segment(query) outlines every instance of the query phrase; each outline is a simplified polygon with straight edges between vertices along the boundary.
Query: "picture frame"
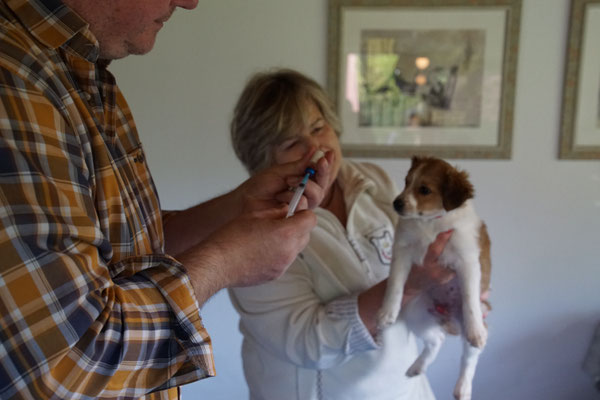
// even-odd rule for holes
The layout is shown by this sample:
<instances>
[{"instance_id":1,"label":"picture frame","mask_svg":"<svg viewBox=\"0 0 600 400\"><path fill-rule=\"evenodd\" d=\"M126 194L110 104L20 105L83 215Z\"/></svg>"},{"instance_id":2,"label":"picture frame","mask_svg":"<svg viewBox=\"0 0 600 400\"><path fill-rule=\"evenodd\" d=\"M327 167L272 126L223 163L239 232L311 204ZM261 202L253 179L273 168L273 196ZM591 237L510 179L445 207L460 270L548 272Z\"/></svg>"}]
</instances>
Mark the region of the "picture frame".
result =
<instances>
[{"instance_id":1,"label":"picture frame","mask_svg":"<svg viewBox=\"0 0 600 400\"><path fill-rule=\"evenodd\" d=\"M486 158L509 159L511 155L513 117L522 0L329 0L327 90L335 104L342 124L341 146L346 157L409 157L413 155L430 155L446 158Z\"/></svg>"},{"instance_id":2,"label":"picture frame","mask_svg":"<svg viewBox=\"0 0 600 400\"><path fill-rule=\"evenodd\" d=\"M600 54L595 47L595 40L600 36L600 0L572 0L570 14L563 94L559 157L561 159L600 159Z\"/></svg>"}]
</instances>

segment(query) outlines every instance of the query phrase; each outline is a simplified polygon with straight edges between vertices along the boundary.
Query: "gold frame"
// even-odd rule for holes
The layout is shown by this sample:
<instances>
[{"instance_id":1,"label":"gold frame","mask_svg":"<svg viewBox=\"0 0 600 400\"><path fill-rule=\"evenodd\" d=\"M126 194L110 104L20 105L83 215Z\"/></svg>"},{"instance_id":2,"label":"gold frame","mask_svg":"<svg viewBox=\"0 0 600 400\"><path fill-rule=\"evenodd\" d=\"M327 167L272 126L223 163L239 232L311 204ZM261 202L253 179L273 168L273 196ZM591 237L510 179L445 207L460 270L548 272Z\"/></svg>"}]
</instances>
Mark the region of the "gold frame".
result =
<instances>
[{"instance_id":1,"label":"gold frame","mask_svg":"<svg viewBox=\"0 0 600 400\"><path fill-rule=\"evenodd\" d=\"M583 44L586 37L585 21L589 4L600 4L600 0L572 0L571 5L569 29L566 56L566 63L563 92L561 128L559 154L559 159L600 159L600 145L579 145L575 143L577 131L576 124L579 95L579 88L584 86L581 71L584 54ZM596 101L600 101L598 94Z\"/></svg>"},{"instance_id":2,"label":"gold frame","mask_svg":"<svg viewBox=\"0 0 600 400\"><path fill-rule=\"evenodd\" d=\"M372 157L409 157L413 155L433 155L445 158L476 158L509 159L511 155L513 120L517 62L521 13L521 0L329 0L327 90L341 115L341 105L338 96L340 85L345 83L345 76L340 77L340 63L344 49L340 48L342 41L342 9L348 7L365 9L374 8L391 8L397 11L404 7L408 10L423 9L454 10L459 11L476 8L485 9L504 9L506 13L505 35L502 45L502 61L498 64L502 71L497 127L497 142L495 146L471 145L464 143L449 145L433 145L377 144L373 143L363 144L344 144L342 133L341 142L345 156ZM345 131L358 127L349 127L340 114Z\"/></svg>"}]
</instances>

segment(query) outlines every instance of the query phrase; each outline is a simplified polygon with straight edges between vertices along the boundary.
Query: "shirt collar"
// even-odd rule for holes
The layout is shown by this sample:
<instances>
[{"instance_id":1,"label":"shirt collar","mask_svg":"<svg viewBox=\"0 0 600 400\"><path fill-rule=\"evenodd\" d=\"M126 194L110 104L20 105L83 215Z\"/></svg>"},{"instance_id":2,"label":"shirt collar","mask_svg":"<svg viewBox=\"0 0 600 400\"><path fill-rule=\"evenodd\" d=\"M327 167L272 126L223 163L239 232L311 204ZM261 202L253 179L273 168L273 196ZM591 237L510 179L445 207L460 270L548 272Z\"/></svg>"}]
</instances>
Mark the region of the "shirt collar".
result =
<instances>
[{"instance_id":1,"label":"shirt collar","mask_svg":"<svg viewBox=\"0 0 600 400\"><path fill-rule=\"evenodd\" d=\"M89 29L88 23L59 0L5 0L5 2L25 28L30 32L33 37L46 46L55 49L61 47L78 55L93 63L97 61L99 53L99 47L96 39Z\"/></svg>"},{"instance_id":2,"label":"shirt collar","mask_svg":"<svg viewBox=\"0 0 600 400\"><path fill-rule=\"evenodd\" d=\"M370 191L376 188L376 183L360 171L354 163L344 160L341 165L338 175L338 182L343 190L346 197L354 198L361 192L365 191Z\"/></svg>"}]
</instances>

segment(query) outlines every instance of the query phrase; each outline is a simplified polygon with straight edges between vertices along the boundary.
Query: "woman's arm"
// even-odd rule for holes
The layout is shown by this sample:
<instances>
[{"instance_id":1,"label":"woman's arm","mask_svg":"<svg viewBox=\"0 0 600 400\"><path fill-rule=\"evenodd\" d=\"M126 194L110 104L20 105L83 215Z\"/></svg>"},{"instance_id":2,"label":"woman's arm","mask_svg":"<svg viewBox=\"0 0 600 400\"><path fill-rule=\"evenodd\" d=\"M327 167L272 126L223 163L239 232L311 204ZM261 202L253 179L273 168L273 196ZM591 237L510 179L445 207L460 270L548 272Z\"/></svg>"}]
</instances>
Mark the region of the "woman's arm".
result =
<instances>
[{"instance_id":1,"label":"woman's arm","mask_svg":"<svg viewBox=\"0 0 600 400\"><path fill-rule=\"evenodd\" d=\"M356 311L356 298L351 296L335 299L325 304L315 291L315 277L305 262L298 258L281 278L263 285L246 288L232 288L229 292L233 304L240 315L242 331L263 349L285 361L303 368L322 369L333 367L349 360L357 353L378 348L376 344L360 320Z\"/></svg>"}]
</instances>

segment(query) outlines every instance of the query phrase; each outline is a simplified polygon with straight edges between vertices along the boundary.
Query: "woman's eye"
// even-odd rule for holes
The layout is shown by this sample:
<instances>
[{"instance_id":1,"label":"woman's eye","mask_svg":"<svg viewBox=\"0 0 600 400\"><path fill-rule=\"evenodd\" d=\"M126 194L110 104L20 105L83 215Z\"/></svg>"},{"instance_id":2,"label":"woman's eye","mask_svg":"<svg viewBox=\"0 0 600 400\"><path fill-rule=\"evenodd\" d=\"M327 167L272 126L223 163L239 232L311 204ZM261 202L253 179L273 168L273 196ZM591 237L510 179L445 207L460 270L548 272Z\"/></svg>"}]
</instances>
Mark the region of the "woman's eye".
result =
<instances>
[{"instance_id":1,"label":"woman's eye","mask_svg":"<svg viewBox=\"0 0 600 400\"><path fill-rule=\"evenodd\" d=\"M422 195L427 195L431 194L431 189L426 186L423 185L419 187L419 193Z\"/></svg>"},{"instance_id":2,"label":"woman's eye","mask_svg":"<svg viewBox=\"0 0 600 400\"><path fill-rule=\"evenodd\" d=\"M289 140L284 142L280 145L280 149L284 151L287 150L291 149L297 142L297 140Z\"/></svg>"},{"instance_id":3,"label":"woman's eye","mask_svg":"<svg viewBox=\"0 0 600 400\"><path fill-rule=\"evenodd\" d=\"M313 134L317 134L320 133L323 128L323 126L315 126L313 129Z\"/></svg>"}]
</instances>

